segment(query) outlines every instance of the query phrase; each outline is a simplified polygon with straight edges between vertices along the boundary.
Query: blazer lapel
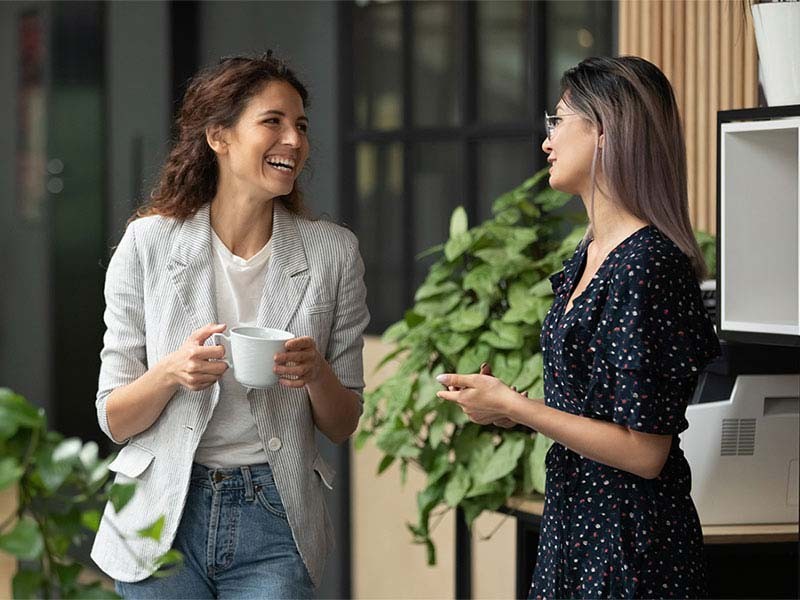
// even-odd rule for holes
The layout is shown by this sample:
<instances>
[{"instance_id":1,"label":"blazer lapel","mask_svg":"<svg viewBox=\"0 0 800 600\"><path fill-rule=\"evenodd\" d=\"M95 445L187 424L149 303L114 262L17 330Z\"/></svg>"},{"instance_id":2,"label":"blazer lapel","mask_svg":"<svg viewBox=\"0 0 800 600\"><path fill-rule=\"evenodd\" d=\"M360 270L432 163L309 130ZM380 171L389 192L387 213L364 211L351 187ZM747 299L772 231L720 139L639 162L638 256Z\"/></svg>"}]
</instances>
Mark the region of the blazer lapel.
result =
<instances>
[{"instance_id":1,"label":"blazer lapel","mask_svg":"<svg viewBox=\"0 0 800 600\"><path fill-rule=\"evenodd\" d=\"M309 282L307 259L295 218L279 201L273 201L272 255L259 307L257 322L258 326L285 330L300 305Z\"/></svg>"},{"instance_id":2,"label":"blazer lapel","mask_svg":"<svg viewBox=\"0 0 800 600\"><path fill-rule=\"evenodd\" d=\"M170 257L167 267L176 289L177 294L184 306L194 330L212 322L217 323L214 274L211 259L211 232L209 214L209 204L205 204L192 216L183 221Z\"/></svg>"}]
</instances>

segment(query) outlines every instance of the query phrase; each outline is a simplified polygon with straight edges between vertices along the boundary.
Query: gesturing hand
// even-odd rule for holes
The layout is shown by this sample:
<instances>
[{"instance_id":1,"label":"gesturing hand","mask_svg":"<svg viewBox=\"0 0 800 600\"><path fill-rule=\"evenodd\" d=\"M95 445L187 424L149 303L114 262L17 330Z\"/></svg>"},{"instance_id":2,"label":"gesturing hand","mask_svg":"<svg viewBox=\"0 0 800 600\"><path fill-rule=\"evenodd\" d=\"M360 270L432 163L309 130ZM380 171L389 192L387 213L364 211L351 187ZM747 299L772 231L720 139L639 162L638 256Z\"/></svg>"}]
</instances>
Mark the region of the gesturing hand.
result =
<instances>
[{"instance_id":1,"label":"gesturing hand","mask_svg":"<svg viewBox=\"0 0 800 600\"><path fill-rule=\"evenodd\" d=\"M314 339L310 337L300 337L286 341L284 345L285 351L274 356L275 365L273 370L279 377L279 383L287 387L299 388L315 381L319 376L324 363L324 359L317 349Z\"/></svg>"},{"instance_id":2,"label":"gesturing hand","mask_svg":"<svg viewBox=\"0 0 800 600\"><path fill-rule=\"evenodd\" d=\"M507 429L513 427L518 423L508 418L502 418L492 423L496 426ZM479 374L493 376L492 370L490 364L485 362L481 364ZM515 387L511 386L512 391L517 391ZM527 397L527 392L523 392L522 395Z\"/></svg>"},{"instance_id":3,"label":"gesturing hand","mask_svg":"<svg viewBox=\"0 0 800 600\"><path fill-rule=\"evenodd\" d=\"M495 423L502 427L512 426L514 422L508 417L510 404L516 392L496 378L489 374L466 375L450 374L438 375L437 380L444 385L448 386L448 390L438 392L437 396L446 400L456 402L471 421L481 424ZM481 372L491 372L487 365Z\"/></svg>"},{"instance_id":4,"label":"gesturing hand","mask_svg":"<svg viewBox=\"0 0 800 600\"><path fill-rule=\"evenodd\" d=\"M192 332L180 348L166 357L165 364L166 370L172 382L192 391L202 390L216 383L228 367L226 363L219 360L223 358L225 352L223 346L204 346L205 341L214 333L220 333L225 330L226 325L212 323Z\"/></svg>"}]
</instances>

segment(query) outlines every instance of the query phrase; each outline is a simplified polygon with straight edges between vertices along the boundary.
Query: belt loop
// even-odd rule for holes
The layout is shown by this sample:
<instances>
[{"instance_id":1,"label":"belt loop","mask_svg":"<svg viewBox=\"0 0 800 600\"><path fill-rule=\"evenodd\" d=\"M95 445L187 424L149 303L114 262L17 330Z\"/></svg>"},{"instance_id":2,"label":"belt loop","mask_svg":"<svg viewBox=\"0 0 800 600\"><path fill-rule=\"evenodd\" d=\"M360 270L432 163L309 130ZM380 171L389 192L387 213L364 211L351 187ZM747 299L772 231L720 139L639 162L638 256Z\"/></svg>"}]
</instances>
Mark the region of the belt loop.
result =
<instances>
[{"instance_id":1,"label":"belt loop","mask_svg":"<svg viewBox=\"0 0 800 600\"><path fill-rule=\"evenodd\" d=\"M255 499L254 488L252 480L251 473L249 466L246 465L241 467L241 470L244 482L245 494L245 501L251 502Z\"/></svg>"}]
</instances>

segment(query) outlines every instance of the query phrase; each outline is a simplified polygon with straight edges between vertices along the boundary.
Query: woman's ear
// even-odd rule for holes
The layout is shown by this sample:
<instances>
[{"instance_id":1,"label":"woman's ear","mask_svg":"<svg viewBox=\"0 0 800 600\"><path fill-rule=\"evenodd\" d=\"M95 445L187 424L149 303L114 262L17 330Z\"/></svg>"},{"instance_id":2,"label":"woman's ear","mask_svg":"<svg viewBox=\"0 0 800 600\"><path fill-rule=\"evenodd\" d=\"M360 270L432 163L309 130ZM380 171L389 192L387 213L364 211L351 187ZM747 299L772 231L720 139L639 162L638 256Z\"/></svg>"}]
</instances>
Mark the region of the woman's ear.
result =
<instances>
[{"instance_id":1,"label":"woman's ear","mask_svg":"<svg viewBox=\"0 0 800 600\"><path fill-rule=\"evenodd\" d=\"M600 133L599 137L598 138L598 148L602 149L604 145L604 133Z\"/></svg>"},{"instance_id":2,"label":"woman's ear","mask_svg":"<svg viewBox=\"0 0 800 600\"><path fill-rule=\"evenodd\" d=\"M225 154L227 151L228 144L224 137L225 129L220 125L214 125L205 129L205 132L207 143L216 154Z\"/></svg>"}]
</instances>

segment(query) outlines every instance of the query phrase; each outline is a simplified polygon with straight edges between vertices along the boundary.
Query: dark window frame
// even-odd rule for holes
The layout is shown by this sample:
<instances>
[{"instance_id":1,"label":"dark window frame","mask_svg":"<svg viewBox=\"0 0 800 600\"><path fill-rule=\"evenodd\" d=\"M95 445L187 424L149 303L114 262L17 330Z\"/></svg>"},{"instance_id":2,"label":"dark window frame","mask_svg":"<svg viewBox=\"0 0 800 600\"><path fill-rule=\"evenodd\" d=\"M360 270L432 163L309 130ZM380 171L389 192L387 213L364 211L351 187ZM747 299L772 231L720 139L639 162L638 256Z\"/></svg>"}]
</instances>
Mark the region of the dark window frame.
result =
<instances>
[{"instance_id":1,"label":"dark window frame","mask_svg":"<svg viewBox=\"0 0 800 600\"><path fill-rule=\"evenodd\" d=\"M413 1L401 0L402 126L392 130L366 130L356 128L354 105L355 96L354 43L354 11L358 9L354 2L340 2L339 7L339 119L340 125L339 158L339 213L344 223L359 232L355 183L356 167L355 152L358 144L363 142L385 144L400 143L403 149L402 185L404 237L402 243L404 305L409 307L413 304L414 287L415 239L414 188L414 145L423 142L445 141L458 143L461 156L464 205L471 223L479 222L479 205L478 144L485 141L529 141L535 148L545 136L542 117L547 106L548 65L550 60L548 49L547 14L551 1L527 2L527 29L525 51L526 91L528 114L526 120L514 120L502 123L487 123L479 121L476 90L478 85L478 3L469 1L456 2L461 34L461 83L458 91L462 115L460 125L439 127L418 127L413 122L413 50L414 46ZM616 6L609 2L607 30L612 35L612 46L616 47ZM544 153L532 153L531 174L547 164ZM373 321L366 332L377 334L389 323Z\"/></svg>"}]
</instances>

